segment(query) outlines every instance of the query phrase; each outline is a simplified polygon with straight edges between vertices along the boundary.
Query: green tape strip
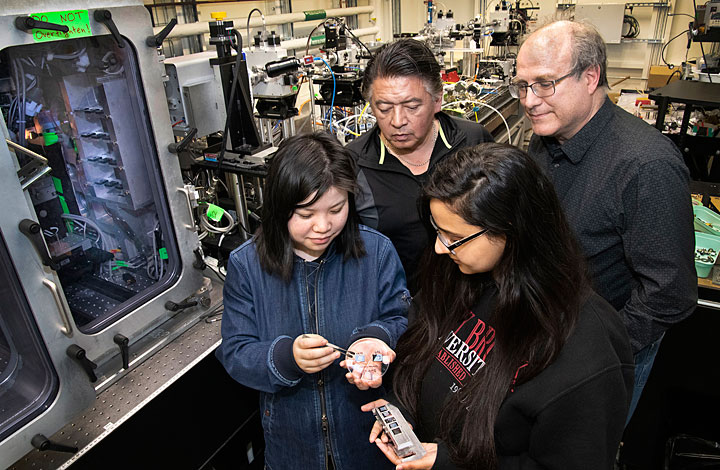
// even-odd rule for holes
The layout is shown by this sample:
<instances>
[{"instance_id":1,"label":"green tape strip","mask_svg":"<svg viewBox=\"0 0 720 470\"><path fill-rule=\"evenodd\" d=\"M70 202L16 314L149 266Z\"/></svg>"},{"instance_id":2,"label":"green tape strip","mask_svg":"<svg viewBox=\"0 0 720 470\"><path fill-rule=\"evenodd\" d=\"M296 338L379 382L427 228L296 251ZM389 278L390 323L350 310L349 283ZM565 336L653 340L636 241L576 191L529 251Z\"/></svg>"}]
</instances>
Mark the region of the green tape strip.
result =
<instances>
[{"instance_id":1,"label":"green tape strip","mask_svg":"<svg viewBox=\"0 0 720 470\"><path fill-rule=\"evenodd\" d=\"M311 21L315 20L324 19L327 17L326 11L321 9L317 9L319 10L310 10L304 11L305 17L305 21Z\"/></svg>"},{"instance_id":2,"label":"green tape strip","mask_svg":"<svg viewBox=\"0 0 720 470\"><path fill-rule=\"evenodd\" d=\"M45 146L49 146L54 144L58 142L59 139L56 133L52 132L45 132L47 133L43 133L44 143Z\"/></svg>"},{"instance_id":3,"label":"green tape strip","mask_svg":"<svg viewBox=\"0 0 720 470\"><path fill-rule=\"evenodd\" d=\"M164 247L158 250L159 257L164 260L169 258L167 251L168 250Z\"/></svg>"},{"instance_id":4,"label":"green tape strip","mask_svg":"<svg viewBox=\"0 0 720 470\"><path fill-rule=\"evenodd\" d=\"M115 261L115 265L118 267L127 267L129 266L127 262L123 261Z\"/></svg>"},{"instance_id":5,"label":"green tape strip","mask_svg":"<svg viewBox=\"0 0 720 470\"><path fill-rule=\"evenodd\" d=\"M65 199L63 196L59 195L58 198L59 200L64 213L67 214L71 213L70 212Z\"/></svg>"},{"instance_id":6,"label":"green tape strip","mask_svg":"<svg viewBox=\"0 0 720 470\"><path fill-rule=\"evenodd\" d=\"M310 45L315 45L324 44L325 40L325 35L323 35L319 36L311 37Z\"/></svg>"},{"instance_id":7,"label":"green tape strip","mask_svg":"<svg viewBox=\"0 0 720 470\"><path fill-rule=\"evenodd\" d=\"M220 207L213 204L208 204L208 208L206 214L209 219L218 222L222 217L225 211Z\"/></svg>"},{"instance_id":8,"label":"green tape strip","mask_svg":"<svg viewBox=\"0 0 720 470\"><path fill-rule=\"evenodd\" d=\"M89 19L88 10L71 10L55 12L35 13L28 15L36 20L46 22L67 26L70 31L64 32L41 29L32 29L33 39L36 42L44 42L65 39L84 37L92 35Z\"/></svg>"},{"instance_id":9,"label":"green tape strip","mask_svg":"<svg viewBox=\"0 0 720 470\"><path fill-rule=\"evenodd\" d=\"M62 183L60 179L52 176L52 180L57 194L62 195L63 193Z\"/></svg>"}]
</instances>

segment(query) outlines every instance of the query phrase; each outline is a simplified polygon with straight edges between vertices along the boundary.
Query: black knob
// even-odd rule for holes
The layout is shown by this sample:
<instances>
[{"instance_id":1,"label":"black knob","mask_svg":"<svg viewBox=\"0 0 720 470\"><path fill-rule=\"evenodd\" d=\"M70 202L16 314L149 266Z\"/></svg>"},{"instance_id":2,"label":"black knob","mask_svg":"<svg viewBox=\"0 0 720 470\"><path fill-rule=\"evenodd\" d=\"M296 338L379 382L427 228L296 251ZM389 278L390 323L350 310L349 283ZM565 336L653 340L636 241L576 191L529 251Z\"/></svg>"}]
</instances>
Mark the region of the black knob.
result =
<instances>
[{"instance_id":1,"label":"black knob","mask_svg":"<svg viewBox=\"0 0 720 470\"><path fill-rule=\"evenodd\" d=\"M16 28L26 32L31 32L32 29L41 29L57 31L68 33L69 27L65 25L61 25L37 20L29 16L20 16L15 19L15 24Z\"/></svg>"},{"instance_id":2,"label":"black knob","mask_svg":"<svg viewBox=\"0 0 720 470\"><path fill-rule=\"evenodd\" d=\"M129 339L121 334L116 334L112 340L120 347L123 366L124 370L129 368Z\"/></svg>"},{"instance_id":3,"label":"black knob","mask_svg":"<svg viewBox=\"0 0 720 470\"><path fill-rule=\"evenodd\" d=\"M98 367L95 363L89 360L86 355L86 351L82 348L75 344L69 345L66 351L67 355L80 364L81 366L88 376L91 382L93 383L97 381L97 377L93 371Z\"/></svg>"},{"instance_id":4,"label":"black knob","mask_svg":"<svg viewBox=\"0 0 720 470\"><path fill-rule=\"evenodd\" d=\"M57 264L52 258L48 250L43 237L40 224L30 219L22 219L20 222L18 227L22 234L26 236L30 240L41 259L44 265L49 266L52 270L57 270Z\"/></svg>"},{"instance_id":5,"label":"black knob","mask_svg":"<svg viewBox=\"0 0 720 470\"><path fill-rule=\"evenodd\" d=\"M110 31L117 43L119 48L123 48L124 46L122 38L117 28L112 19L112 14L109 10L103 9L98 9L93 12L93 16L96 21L104 24Z\"/></svg>"},{"instance_id":6,"label":"black knob","mask_svg":"<svg viewBox=\"0 0 720 470\"><path fill-rule=\"evenodd\" d=\"M54 443L42 434L36 434L31 440L31 445L41 451L45 451L50 450L62 452L75 453L79 450L77 447L68 446Z\"/></svg>"},{"instance_id":7,"label":"black knob","mask_svg":"<svg viewBox=\"0 0 720 470\"><path fill-rule=\"evenodd\" d=\"M146 44L150 47L160 47L165 39L177 23L177 19L173 18L157 35L151 36L146 37Z\"/></svg>"}]
</instances>

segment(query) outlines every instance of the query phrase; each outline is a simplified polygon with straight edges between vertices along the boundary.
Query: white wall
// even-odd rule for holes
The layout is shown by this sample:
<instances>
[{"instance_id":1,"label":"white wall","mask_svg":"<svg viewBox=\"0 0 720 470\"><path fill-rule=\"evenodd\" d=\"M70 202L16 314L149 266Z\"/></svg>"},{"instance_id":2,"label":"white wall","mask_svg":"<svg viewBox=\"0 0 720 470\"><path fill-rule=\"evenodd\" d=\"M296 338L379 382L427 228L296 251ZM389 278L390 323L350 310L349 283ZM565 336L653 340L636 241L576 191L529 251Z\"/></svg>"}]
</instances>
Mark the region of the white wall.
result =
<instances>
[{"instance_id":1,"label":"white wall","mask_svg":"<svg viewBox=\"0 0 720 470\"><path fill-rule=\"evenodd\" d=\"M659 54L662 44L653 46L646 43L608 44L609 79L612 84L630 75L631 79L618 84L616 88L635 88L644 89L649 66L662 64ZM403 32L415 32L421 29L425 22L425 4L420 0L401 0L401 19ZM479 13L479 0L444 0L436 3L442 10L452 9L457 23L464 23L472 19L475 14ZM551 18L566 17L571 10L567 12L556 8L557 0L522 0L522 6L533 4L540 7L540 10L533 10L533 16L542 22ZM640 23L640 38L651 38L654 32L652 7L635 7L631 13ZM679 66L685 58L687 39L683 36L676 39L666 48L665 55L667 62ZM691 18L680 15L667 17L663 44L681 32L686 29ZM671 4L667 12L693 14L693 0L677 0ZM689 58L701 56L699 43L692 43L688 56ZM595 0L585 0L586 2L601 3L618 3L618 0L611 1ZM499 0L488 0L488 9L493 9ZM650 63L652 50L656 50L654 63ZM706 54L710 48L710 44L705 44ZM569 3L569 0L560 0L560 3ZM659 10L655 10L656 17Z\"/></svg>"},{"instance_id":2,"label":"white wall","mask_svg":"<svg viewBox=\"0 0 720 470\"><path fill-rule=\"evenodd\" d=\"M612 84L626 77L632 78L619 84L616 88L633 88L644 89L649 66L662 64L660 57L661 44L652 46L646 43L608 44L609 80ZM235 25L244 35L247 15L254 8L259 8L267 16L275 14L275 1L245 1L236 3L198 4L199 21L211 21L210 12L225 11L229 18L239 18ZM375 40L388 41L392 39L392 0L357 0L358 6L374 5L375 13L358 15L359 27L363 28L375 25L381 29ZM418 32L426 22L426 4L421 0L401 0L401 32ZM452 9L457 23L468 23L479 11L482 0L443 0L434 3L445 12ZM533 10L533 16L541 22L550 18L566 17L570 11L556 8L557 0L523 0L522 5L538 5L540 10ZM635 7L632 13L640 23L640 38L650 38L653 34L653 22L659 10L648 7ZM341 8L345 6L345 0L293 0L293 12L301 12L307 10ZM685 59L687 39L683 36L675 40L666 48L665 57L668 63L679 65ZM687 28L689 17L679 15L667 17L663 44ZM671 13L693 14L693 0L676 0L667 11ZM294 27L295 37L305 37L321 20L296 23ZM699 43L692 43L687 57L693 58L701 55ZM493 9L499 0L486 0L489 9ZM267 28L280 33L282 28L276 25ZM604 0L578 0L586 2L600 3ZM710 44L706 44L706 54L710 48ZM363 38L366 42L372 38ZM570 0L559 0L564 3Z\"/></svg>"}]
</instances>

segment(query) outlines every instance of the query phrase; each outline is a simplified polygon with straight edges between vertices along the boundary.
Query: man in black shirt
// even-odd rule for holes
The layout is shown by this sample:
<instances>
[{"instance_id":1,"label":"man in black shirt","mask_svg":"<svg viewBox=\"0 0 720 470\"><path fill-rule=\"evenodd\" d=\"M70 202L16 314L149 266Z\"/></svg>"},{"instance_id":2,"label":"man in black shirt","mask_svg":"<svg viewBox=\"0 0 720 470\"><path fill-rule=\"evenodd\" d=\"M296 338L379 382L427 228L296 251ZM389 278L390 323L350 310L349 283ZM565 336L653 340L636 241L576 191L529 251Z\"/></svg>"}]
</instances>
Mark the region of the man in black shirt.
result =
<instances>
[{"instance_id":1,"label":"man in black shirt","mask_svg":"<svg viewBox=\"0 0 720 470\"><path fill-rule=\"evenodd\" d=\"M694 240L688 171L678 150L672 142L651 126L614 105L607 96L606 55L604 40L591 25L558 20L540 28L527 38L518 54L516 75L510 90L520 99L534 131L528 151L545 170L554 184L570 222L587 257L595 290L622 314L631 339L636 365L636 385L628 419L633 412L648 376L665 329L691 315L697 301L697 281L693 262Z\"/></svg>"},{"instance_id":2,"label":"man in black shirt","mask_svg":"<svg viewBox=\"0 0 720 470\"><path fill-rule=\"evenodd\" d=\"M480 124L451 117L441 112L443 85L441 79L441 67L430 49L421 42L411 39L402 39L385 46L368 65L363 79L363 94L378 122L372 129L347 145L355 155L359 166L358 180L361 190L356 206L363 223L378 230L390 238L396 249L406 272L411 293L415 292L415 272L419 258L429 241L429 227L421 219L417 205L421 187L436 164L458 149L494 140L488 131Z\"/></svg>"}]
</instances>

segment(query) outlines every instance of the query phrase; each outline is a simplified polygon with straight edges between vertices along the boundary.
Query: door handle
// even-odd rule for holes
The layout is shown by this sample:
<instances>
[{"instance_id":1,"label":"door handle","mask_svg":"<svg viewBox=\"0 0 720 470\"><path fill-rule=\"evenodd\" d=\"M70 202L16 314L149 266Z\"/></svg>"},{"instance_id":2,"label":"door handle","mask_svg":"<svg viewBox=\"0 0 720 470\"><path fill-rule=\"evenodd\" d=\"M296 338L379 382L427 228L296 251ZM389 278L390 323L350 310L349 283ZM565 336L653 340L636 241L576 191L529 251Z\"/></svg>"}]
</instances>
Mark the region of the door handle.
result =
<instances>
[{"instance_id":1,"label":"door handle","mask_svg":"<svg viewBox=\"0 0 720 470\"><path fill-rule=\"evenodd\" d=\"M72 324L70 318L70 314L66 305L63 301L61 297L57 286L54 282L47 279L43 279L43 283L51 292L58 308L61 321L63 326L60 327L60 331L68 337L72 337Z\"/></svg>"}]
</instances>

